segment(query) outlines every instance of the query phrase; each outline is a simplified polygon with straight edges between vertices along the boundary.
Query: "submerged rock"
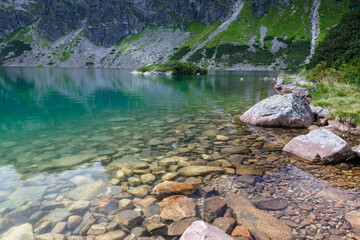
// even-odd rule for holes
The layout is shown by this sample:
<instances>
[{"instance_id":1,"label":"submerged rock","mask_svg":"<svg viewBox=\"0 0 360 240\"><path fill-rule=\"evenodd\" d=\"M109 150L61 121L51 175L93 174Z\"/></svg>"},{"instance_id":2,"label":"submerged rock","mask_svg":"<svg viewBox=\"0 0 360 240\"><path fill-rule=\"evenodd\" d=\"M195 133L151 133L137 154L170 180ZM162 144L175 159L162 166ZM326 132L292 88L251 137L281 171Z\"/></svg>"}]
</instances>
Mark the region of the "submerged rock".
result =
<instances>
[{"instance_id":1,"label":"submerged rock","mask_svg":"<svg viewBox=\"0 0 360 240\"><path fill-rule=\"evenodd\" d=\"M282 150L296 155L304 159L311 161L336 162L346 160L354 154L352 150L348 144L343 139L329 131L325 129L320 130L315 130L305 135L301 135L292 139Z\"/></svg>"},{"instance_id":2,"label":"submerged rock","mask_svg":"<svg viewBox=\"0 0 360 240\"><path fill-rule=\"evenodd\" d=\"M210 240L220 240L218 239L225 240L234 240L231 237L218 228L210 225L202 221L194 221L196 222L192 223L190 227L186 229L186 230L180 239L181 240L205 240L203 239Z\"/></svg>"},{"instance_id":3,"label":"submerged rock","mask_svg":"<svg viewBox=\"0 0 360 240\"><path fill-rule=\"evenodd\" d=\"M284 127L303 128L307 128L313 123L314 119L313 114L309 105L306 101L299 96L294 94L287 94L283 95L275 95L263 100L255 105L243 114L240 118L240 120L246 123L259 126L268 127Z\"/></svg>"},{"instance_id":4,"label":"submerged rock","mask_svg":"<svg viewBox=\"0 0 360 240\"><path fill-rule=\"evenodd\" d=\"M159 197L164 197L174 195L189 195L195 192L196 189L191 185L189 184L179 182L171 181L166 181L159 184L154 188L153 193Z\"/></svg>"},{"instance_id":5,"label":"submerged rock","mask_svg":"<svg viewBox=\"0 0 360 240\"><path fill-rule=\"evenodd\" d=\"M204 166L189 166L181 169L179 171L180 174L186 176L199 176L206 175L214 173L219 174L225 172L225 170L224 169L220 167Z\"/></svg>"},{"instance_id":6,"label":"submerged rock","mask_svg":"<svg viewBox=\"0 0 360 240\"><path fill-rule=\"evenodd\" d=\"M351 224L352 228L353 231L358 234L360 233L360 212L359 210L355 210L350 212L349 212L345 214L345 219Z\"/></svg>"},{"instance_id":7,"label":"submerged rock","mask_svg":"<svg viewBox=\"0 0 360 240\"><path fill-rule=\"evenodd\" d=\"M2 235L1 236L1 240L16 240L14 239L23 240L32 240L36 239L34 238L32 225L28 223L27 223L25 224L24 224L10 228L9 230Z\"/></svg>"},{"instance_id":8,"label":"submerged rock","mask_svg":"<svg viewBox=\"0 0 360 240\"><path fill-rule=\"evenodd\" d=\"M290 227L280 220L266 212L258 209L251 204L251 202L240 196L234 194L230 194L226 197L226 201L228 205L233 211L236 217L237 222L242 226L249 230L253 236L257 239L261 240L276 239L288 240L292 239L291 231Z\"/></svg>"},{"instance_id":9,"label":"submerged rock","mask_svg":"<svg viewBox=\"0 0 360 240\"><path fill-rule=\"evenodd\" d=\"M185 218L194 217L196 216L195 204L193 200L185 196L180 195L177 195L166 198L160 202L161 212L160 216L164 220L168 220L179 221Z\"/></svg>"}]
</instances>

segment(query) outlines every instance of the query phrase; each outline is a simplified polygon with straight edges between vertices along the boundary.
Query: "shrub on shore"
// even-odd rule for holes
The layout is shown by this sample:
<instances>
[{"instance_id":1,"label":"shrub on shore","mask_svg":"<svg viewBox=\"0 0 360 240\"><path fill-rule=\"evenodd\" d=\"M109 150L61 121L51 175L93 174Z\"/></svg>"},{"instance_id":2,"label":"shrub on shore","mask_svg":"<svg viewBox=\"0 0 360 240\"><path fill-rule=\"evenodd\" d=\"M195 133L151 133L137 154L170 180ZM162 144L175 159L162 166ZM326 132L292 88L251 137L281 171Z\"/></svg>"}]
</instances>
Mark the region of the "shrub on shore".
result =
<instances>
[{"instance_id":1,"label":"shrub on shore","mask_svg":"<svg viewBox=\"0 0 360 240\"><path fill-rule=\"evenodd\" d=\"M137 69L136 71L143 72L149 72L155 70L153 71L160 72L172 72L172 74L177 75L197 75L195 74L205 75L207 74L207 70L198 66L194 64L183 62L174 61L170 61L168 62L159 64L144 66Z\"/></svg>"}]
</instances>

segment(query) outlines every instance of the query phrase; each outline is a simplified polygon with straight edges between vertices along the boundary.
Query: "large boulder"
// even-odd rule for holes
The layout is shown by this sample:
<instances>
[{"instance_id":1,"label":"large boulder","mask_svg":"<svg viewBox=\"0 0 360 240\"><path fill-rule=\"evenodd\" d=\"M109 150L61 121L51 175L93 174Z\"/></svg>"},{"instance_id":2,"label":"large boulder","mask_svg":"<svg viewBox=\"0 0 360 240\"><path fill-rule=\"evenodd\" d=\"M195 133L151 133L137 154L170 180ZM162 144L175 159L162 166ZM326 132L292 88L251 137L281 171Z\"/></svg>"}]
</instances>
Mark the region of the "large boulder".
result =
<instances>
[{"instance_id":1,"label":"large boulder","mask_svg":"<svg viewBox=\"0 0 360 240\"><path fill-rule=\"evenodd\" d=\"M220 240L218 239L225 240L234 240L231 237L218 228L210 225L202 221L195 221L184 233L180 239L181 240L205 240L203 239L210 240Z\"/></svg>"},{"instance_id":2,"label":"large boulder","mask_svg":"<svg viewBox=\"0 0 360 240\"><path fill-rule=\"evenodd\" d=\"M238 223L239 224L249 230L253 236L257 239L262 240L275 239L288 240L292 239L291 228L282 221L278 219L266 212L258 209L252 205L252 203L244 198L238 195L232 194L228 194L225 200L228 206L232 209Z\"/></svg>"},{"instance_id":3,"label":"large boulder","mask_svg":"<svg viewBox=\"0 0 360 240\"><path fill-rule=\"evenodd\" d=\"M308 103L304 99L299 96L295 94L286 94L284 95L275 95L261 101L255 105L243 114L239 119L245 123L246 123L258 126L269 127L283 127L302 128L306 128L310 126L314 121L314 117L310 107Z\"/></svg>"},{"instance_id":4,"label":"large boulder","mask_svg":"<svg viewBox=\"0 0 360 240\"><path fill-rule=\"evenodd\" d=\"M282 150L296 155L304 159L311 161L336 162L346 160L351 157L354 153L350 146L343 139L331 132L325 129L315 130L305 135L301 135L291 140Z\"/></svg>"},{"instance_id":5,"label":"large boulder","mask_svg":"<svg viewBox=\"0 0 360 240\"><path fill-rule=\"evenodd\" d=\"M28 223L24 224L10 228L9 230L2 235L1 234L0 239L5 240L13 240L17 239L22 240L32 240L36 239L34 238L32 225Z\"/></svg>"},{"instance_id":6,"label":"large boulder","mask_svg":"<svg viewBox=\"0 0 360 240\"><path fill-rule=\"evenodd\" d=\"M190 195L196 191L196 190L192 185L184 183L172 181L165 181L155 186L157 187L153 188L153 193L159 197L161 198L173 195Z\"/></svg>"}]
</instances>

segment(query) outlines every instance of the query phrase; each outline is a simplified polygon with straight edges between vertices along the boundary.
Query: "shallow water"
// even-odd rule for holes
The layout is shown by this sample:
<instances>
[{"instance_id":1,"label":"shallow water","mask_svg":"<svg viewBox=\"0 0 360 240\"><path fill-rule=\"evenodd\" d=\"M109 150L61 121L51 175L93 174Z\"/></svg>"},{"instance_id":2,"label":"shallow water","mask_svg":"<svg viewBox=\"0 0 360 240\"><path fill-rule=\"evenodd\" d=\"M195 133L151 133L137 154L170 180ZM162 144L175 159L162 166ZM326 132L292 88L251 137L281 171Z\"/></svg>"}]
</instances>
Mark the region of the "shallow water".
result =
<instances>
[{"instance_id":1,"label":"shallow water","mask_svg":"<svg viewBox=\"0 0 360 240\"><path fill-rule=\"evenodd\" d=\"M99 208L99 200L105 196L128 192L137 197L146 196L156 184L167 179L186 181L190 179L177 171L186 166L217 166L227 171L222 175L233 175L238 165L254 165L269 173L285 167L290 163L319 177L346 188L357 189L360 181L357 176L358 167L354 165L351 169L305 164L281 153L282 146L293 137L307 131L295 130L251 128L237 121L236 117L258 101L274 94L272 77L276 77L277 72L211 72L206 76L144 76L131 74L130 70L100 69L1 68L0 73L0 182L0 229L2 233L12 226L28 222L32 224L36 235L48 233L60 222L66 222L70 215L77 214L85 219L89 213L95 214L104 222L110 223L112 219ZM222 180L221 176L211 173L195 177L202 185ZM89 204L79 210L70 207L80 200L86 200ZM173 156L184 157L183 161L166 163L160 161ZM81 229L63 229L63 234L76 236Z\"/></svg>"}]
</instances>

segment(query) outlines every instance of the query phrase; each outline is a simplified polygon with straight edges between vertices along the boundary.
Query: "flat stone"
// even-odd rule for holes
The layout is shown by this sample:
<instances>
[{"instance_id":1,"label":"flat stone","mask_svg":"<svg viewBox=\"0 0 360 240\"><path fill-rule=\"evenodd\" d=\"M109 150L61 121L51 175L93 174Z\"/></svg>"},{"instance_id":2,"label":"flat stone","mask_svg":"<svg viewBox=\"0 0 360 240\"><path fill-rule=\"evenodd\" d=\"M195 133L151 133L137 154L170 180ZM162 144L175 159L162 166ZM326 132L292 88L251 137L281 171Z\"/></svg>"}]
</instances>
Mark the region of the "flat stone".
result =
<instances>
[{"instance_id":1,"label":"flat stone","mask_svg":"<svg viewBox=\"0 0 360 240\"><path fill-rule=\"evenodd\" d=\"M74 178L70 179L70 182L77 186L83 185L84 184L93 182L95 180L92 177L79 175L80 176L72 177Z\"/></svg>"},{"instance_id":2,"label":"flat stone","mask_svg":"<svg viewBox=\"0 0 360 240\"><path fill-rule=\"evenodd\" d=\"M259 176L249 175L242 175L238 177L237 177L235 181L238 182L246 184L255 186L256 183L261 182L261 178Z\"/></svg>"},{"instance_id":3,"label":"flat stone","mask_svg":"<svg viewBox=\"0 0 360 240\"><path fill-rule=\"evenodd\" d=\"M200 220L199 218L195 217L190 217L192 218L188 218L175 222L171 223L168 228L168 233L166 233L170 236L179 236L183 234L188 227L194 222Z\"/></svg>"},{"instance_id":4,"label":"flat stone","mask_svg":"<svg viewBox=\"0 0 360 240\"><path fill-rule=\"evenodd\" d=\"M99 179L97 181L81 185L70 191L66 194L67 197L74 200L89 200L94 198L101 194L105 193L106 189L106 183L103 181Z\"/></svg>"},{"instance_id":5,"label":"flat stone","mask_svg":"<svg viewBox=\"0 0 360 240\"><path fill-rule=\"evenodd\" d=\"M242 153L243 154L249 153L250 151L247 147L241 146L237 146L235 147L227 147L223 148L220 150L221 154L227 155L240 154Z\"/></svg>"},{"instance_id":6,"label":"flat stone","mask_svg":"<svg viewBox=\"0 0 360 240\"><path fill-rule=\"evenodd\" d=\"M195 221L189 228L188 227L182 236L181 236L180 240L205 240L203 239L210 240L233 240L233 238L228 235L218 228L210 225L202 221Z\"/></svg>"},{"instance_id":7,"label":"flat stone","mask_svg":"<svg viewBox=\"0 0 360 240\"><path fill-rule=\"evenodd\" d=\"M1 240L35 240L33 233L33 229L31 224L28 223L17 226L13 227L12 227L8 230L2 235L1 236Z\"/></svg>"},{"instance_id":8,"label":"flat stone","mask_svg":"<svg viewBox=\"0 0 360 240\"><path fill-rule=\"evenodd\" d=\"M61 222L67 220L67 219L71 214L67 209L63 208L58 208L51 212L42 219L52 222Z\"/></svg>"},{"instance_id":9,"label":"flat stone","mask_svg":"<svg viewBox=\"0 0 360 240\"><path fill-rule=\"evenodd\" d=\"M204 217L205 221L209 222L215 219L215 218L223 216L226 210L227 205L225 201L224 201L218 197L211 197L213 198L206 199L204 203L203 212Z\"/></svg>"},{"instance_id":10,"label":"flat stone","mask_svg":"<svg viewBox=\"0 0 360 240\"><path fill-rule=\"evenodd\" d=\"M99 210L99 212L107 215L110 212L118 209L119 205L118 200L111 196L107 196L99 200L98 204Z\"/></svg>"},{"instance_id":11,"label":"flat stone","mask_svg":"<svg viewBox=\"0 0 360 240\"><path fill-rule=\"evenodd\" d=\"M349 212L345 214L345 218L351 225L352 229L356 234L360 234L360 212L359 210L356 210Z\"/></svg>"},{"instance_id":12,"label":"flat stone","mask_svg":"<svg viewBox=\"0 0 360 240\"><path fill-rule=\"evenodd\" d=\"M329 131L325 129L315 130L305 135L301 135L292 139L289 143L285 145L283 151L291 153L309 161L336 162L347 160L349 158L354 154L352 150L348 144L343 139Z\"/></svg>"},{"instance_id":13,"label":"flat stone","mask_svg":"<svg viewBox=\"0 0 360 240\"><path fill-rule=\"evenodd\" d=\"M126 191L129 193L135 196L137 196L142 197L147 195L148 194L148 190L145 188L140 186L138 187L131 187Z\"/></svg>"},{"instance_id":14,"label":"flat stone","mask_svg":"<svg viewBox=\"0 0 360 240\"><path fill-rule=\"evenodd\" d=\"M304 99L299 96L295 94L286 94L282 95L275 95L265 99L261 101L255 105L243 114L239 119L245 123L246 123L258 126L269 127L279 127L302 128L306 128L310 126L314 121L314 117L311 109L308 103Z\"/></svg>"},{"instance_id":15,"label":"flat stone","mask_svg":"<svg viewBox=\"0 0 360 240\"><path fill-rule=\"evenodd\" d=\"M105 233L106 231L106 230L105 226L99 224L95 224L93 225L92 225L89 229L87 233L89 235L101 235Z\"/></svg>"},{"instance_id":16,"label":"flat stone","mask_svg":"<svg viewBox=\"0 0 360 240\"><path fill-rule=\"evenodd\" d=\"M153 175L149 173L147 174L145 174L140 176L141 182L145 184L154 182L156 179L157 178Z\"/></svg>"},{"instance_id":17,"label":"flat stone","mask_svg":"<svg viewBox=\"0 0 360 240\"><path fill-rule=\"evenodd\" d=\"M201 197L206 198L211 197L211 196L216 194L216 190L215 190L214 186L208 185L204 187L198 189L198 191L201 196Z\"/></svg>"},{"instance_id":18,"label":"flat stone","mask_svg":"<svg viewBox=\"0 0 360 240\"><path fill-rule=\"evenodd\" d=\"M179 221L185 218L194 217L196 216L195 204L193 200L185 196L180 195L176 195L163 199L160 203L161 213L160 215L163 220L166 220Z\"/></svg>"},{"instance_id":19,"label":"flat stone","mask_svg":"<svg viewBox=\"0 0 360 240\"><path fill-rule=\"evenodd\" d=\"M179 175L179 173L177 172L169 172L167 173L162 176L162 180L165 181L169 181L174 179L178 177Z\"/></svg>"},{"instance_id":20,"label":"flat stone","mask_svg":"<svg viewBox=\"0 0 360 240\"><path fill-rule=\"evenodd\" d=\"M61 222L57 223L51 232L51 233L60 234L65 232L67 228L67 222Z\"/></svg>"},{"instance_id":21,"label":"flat stone","mask_svg":"<svg viewBox=\"0 0 360 240\"><path fill-rule=\"evenodd\" d=\"M216 139L221 141L225 141L229 139L229 137L222 135L218 135L217 134Z\"/></svg>"},{"instance_id":22,"label":"flat stone","mask_svg":"<svg viewBox=\"0 0 360 240\"><path fill-rule=\"evenodd\" d=\"M138 211L132 210L125 210L121 211L115 215L116 218L119 223L120 224L124 225L129 228L131 228L138 224L142 219L141 215Z\"/></svg>"},{"instance_id":23,"label":"flat stone","mask_svg":"<svg viewBox=\"0 0 360 240\"><path fill-rule=\"evenodd\" d=\"M282 221L278 219L266 212L258 209L253 206L249 201L242 197L234 194L228 194L225 201L226 201L228 205L233 211L236 217L237 223L249 230L253 236L257 239L264 240L273 239L292 240L291 228L286 224Z\"/></svg>"},{"instance_id":24,"label":"flat stone","mask_svg":"<svg viewBox=\"0 0 360 240\"><path fill-rule=\"evenodd\" d=\"M196 191L196 190L192 185L184 183L172 181L165 181L155 186L154 190L153 188L153 193L157 196L161 198L173 195L190 195Z\"/></svg>"},{"instance_id":25,"label":"flat stone","mask_svg":"<svg viewBox=\"0 0 360 240\"><path fill-rule=\"evenodd\" d=\"M241 165L236 168L236 174L239 175L252 175L259 176L263 175L263 171L262 170L257 168L253 166L247 165Z\"/></svg>"},{"instance_id":26,"label":"flat stone","mask_svg":"<svg viewBox=\"0 0 360 240\"><path fill-rule=\"evenodd\" d=\"M317 197L319 197L323 198L327 200L342 202L347 201L351 201L356 199L358 195L354 195L343 189L331 186L332 187L325 188L316 194Z\"/></svg>"},{"instance_id":27,"label":"flat stone","mask_svg":"<svg viewBox=\"0 0 360 240\"><path fill-rule=\"evenodd\" d=\"M166 226L163 222L162 224L161 217L158 215L153 215L155 216L151 216L145 219L142 225L145 227L147 231L153 235L156 234L166 233Z\"/></svg>"},{"instance_id":28,"label":"flat stone","mask_svg":"<svg viewBox=\"0 0 360 240\"><path fill-rule=\"evenodd\" d=\"M68 217L67 226L70 231L71 231L77 228L82 221L84 219L80 216L75 215Z\"/></svg>"},{"instance_id":29,"label":"flat stone","mask_svg":"<svg viewBox=\"0 0 360 240\"><path fill-rule=\"evenodd\" d=\"M152 138L154 139L150 139L147 144L150 146L156 146L162 144L162 140L157 138Z\"/></svg>"},{"instance_id":30,"label":"flat stone","mask_svg":"<svg viewBox=\"0 0 360 240\"><path fill-rule=\"evenodd\" d=\"M230 234L233 229L234 226L236 222L235 219L231 218L223 217L218 217L220 218L216 218L213 223L214 226L217 227L223 231L228 234Z\"/></svg>"},{"instance_id":31,"label":"flat stone","mask_svg":"<svg viewBox=\"0 0 360 240\"><path fill-rule=\"evenodd\" d=\"M45 192L47 188L46 186L32 186L30 187L22 187L18 188L9 196L9 200L14 201L20 201L24 200L37 201L41 199Z\"/></svg>"},{"instance_id":32,"label":"flat stone","mask_svg":"<svg viewBox=\"0 0 360 240\"><path fill-rule=\"evenodd\" d=\"M96 240L121 240L125 238L126 237L126 233L120 230L115 230L117 231L113 231L102 235L97 236L95 239Z\"/></svg>"},{"instance_id":33,"label":"flat stone","mask_svg":"<svg viewBox=\"0 0 360 240\"><path fill-rule=\"evenodd\" d=\"M190 166L182 168L178 171L181 175L189 177L194 176L202 176L212 174L220 174L225 172L225 170L224 169L220 167L204 166Z\"/></svg>"},{"instance_id":34,"label":"flat stone","mask_svg":"<svg viewBox=\"0 0 360 240\"><path fill-rule=\"evenodd\" d=\"M116 178L120 181L125 181L127 177L126 177L125 173L121 170L118 170L116 173Z\"/></svg>"},{"instance_id":35,"label":"flat stone","mask_svg":"<svg viewBox=\"0 0 360 240\"><path fill-rule=\"evenodd\" d=\"M282 198L274 198L272 199L264 199L253 201L252 202L252 203L256 208L266 210L280 210L286 208L288 205L288 203L286 199Z\"/></svg>"},{"instance_id":36,"label":"flat stone","mask_svg":"<svg viewBox=\"0 0 360 240\"><path fill-rule=\"evenodd\" d=\"M90 202L86 200L81 200L74 202L69 208L68 210L72 213L76 213L85 211L90 205Z\"/></svg>"}]
</instances>

